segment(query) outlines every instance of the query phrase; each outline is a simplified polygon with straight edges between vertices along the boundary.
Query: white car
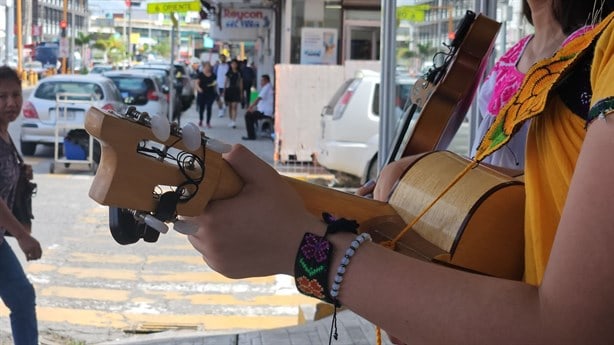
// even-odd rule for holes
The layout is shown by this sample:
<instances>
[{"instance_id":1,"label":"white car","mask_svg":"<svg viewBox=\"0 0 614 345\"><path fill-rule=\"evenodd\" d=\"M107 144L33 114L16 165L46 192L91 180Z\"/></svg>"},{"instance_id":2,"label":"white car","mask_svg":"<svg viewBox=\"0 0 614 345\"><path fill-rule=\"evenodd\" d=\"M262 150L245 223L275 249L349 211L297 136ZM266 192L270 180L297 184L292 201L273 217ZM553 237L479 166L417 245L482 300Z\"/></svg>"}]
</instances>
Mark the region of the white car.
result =
<instances>
[{"instance_id":1,"label":"white car","mask_svg":"<svg viewBox=\"0 0 614 345\"><path fill-rule=\"evenodd\" d=\"M377 176L377 155L379 143L379 93L380 73L368 70L361 70L353 77L344 82L321 112L321 136L319 140L319 151L317 155L318 164L335 174L337 183L355 185ZM401 116L411 88L416 80L411 78L397 78L395 116L397 121Z\"/></svg>"},{"instance_id":2,"label":"white car","mask_svg":"<svg viewBox=\"0 0 614 345\"><path fill-rule=\"evenodd\" d=\"M123 71L116 71L104 72L102 75L112 80L118 88L124 103L128 106L135 106L138 111L168 118L169 108L169 103L167 99L169 92L168 86L162 85L159 78L145 70L125 70Z\"/></svg>"},{"instance_id":3,"label":"white car","mask_svg":"<svg viewBox=\"0 0 614 345\"><path fill-rule=\"evenodd\" d=\"M378 172L379 124L379 93L380 73L366 70L360 70L355 77L345 81L321 112L321 136L319 140L319 151L317 155L317 162L335 175L337 185L356 186L376 177ZM395 117L398 124L401 117L412 87L416 79L405 77L398 77L396 83L396 106ZM469 127L467 122L463 122L461 128L451 144L452 151L466 154ZM420 114L414 114L412 122L413 124Z\"/></svg>"},{"instance_id":4,"label":"white car","mask_svg":"<svg viewBox=\"0 0 614 345\"><path fill-rule=\"evenodd\" d=\"M38 144L48 145L63 144L64 137L69 130L63 126L72 126L76 128L83 127L86 113L92 105L105 110L125 111L126 107L123 103L118 89L110 79L99 75L78 75L56 75L47 77L39 81L35 89L24 103L22 110L23 120L20 130L20 146L22 154L28 156L34 154ZM55 131L58 110L66 116L56 138ZM67 101L57 102L57 94L64 94Z\"/></svg>"}]
</instances>

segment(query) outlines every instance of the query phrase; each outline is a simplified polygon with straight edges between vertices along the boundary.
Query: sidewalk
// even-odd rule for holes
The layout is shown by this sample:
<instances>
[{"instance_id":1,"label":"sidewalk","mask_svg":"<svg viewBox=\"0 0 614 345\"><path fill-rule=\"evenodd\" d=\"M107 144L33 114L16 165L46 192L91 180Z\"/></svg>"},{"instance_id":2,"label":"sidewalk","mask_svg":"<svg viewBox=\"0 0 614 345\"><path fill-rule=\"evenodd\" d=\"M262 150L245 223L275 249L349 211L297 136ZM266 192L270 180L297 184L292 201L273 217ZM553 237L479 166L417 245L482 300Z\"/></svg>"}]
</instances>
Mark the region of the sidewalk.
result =
<instances>
[{"instance_id":1,"label":"sidewalk","mask_svg":"<svg viewBox=\"0 0 614 345\"><path fill-rule=\"evenodd\" d=\"M332 318L328 317L318 321L308 322L299 326L236 334L212 335L202 332L178 332L172 331L103 343L99 345L237 345L323 345L328 344ZM332 340L333 345L371 345L376 343L375 326L364 319L349 311L343 311L337 314L338 341ZM387 336L382 335L382 345L392 345Z\"/></svg>"},{"instance_id":2,"label":"sidewalk","mask_svg":"<svg viewBox=\"0 0 614 345\"><path fill-rule=\"evenodd\" d=\"M214 104L211 121L212 129L200 128L206 135L229 144L241 144L247 147L260 158L271 165L280 173L291 177L316 183L326 185L333 180L333 175L327 172L324 168L304 163L298 164L282 164L274 160L275 148L275 143L272 138L260 137L255 140L248 141L240 139L244 136L247 136L244 117L245 111L239 107L236 124L236 128L228 127L229 119L227 110L225 117L218 117L218 111L217 104ZM188 122L192 122L198 124L198 115L194 105L181 115L181 124L183 125Z\"/></svg>"}]
</instances>

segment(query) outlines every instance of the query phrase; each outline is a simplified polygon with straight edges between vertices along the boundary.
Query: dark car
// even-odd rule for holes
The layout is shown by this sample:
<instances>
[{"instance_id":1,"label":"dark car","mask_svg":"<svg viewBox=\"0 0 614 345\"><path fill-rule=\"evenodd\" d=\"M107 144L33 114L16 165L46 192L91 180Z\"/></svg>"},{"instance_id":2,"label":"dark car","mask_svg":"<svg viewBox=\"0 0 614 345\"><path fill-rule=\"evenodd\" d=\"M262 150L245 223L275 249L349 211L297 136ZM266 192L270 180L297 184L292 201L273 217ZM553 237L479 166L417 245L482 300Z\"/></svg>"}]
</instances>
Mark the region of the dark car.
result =
<instances>
[{"instance_id":1,"label":"dark car","mask_svg":"<svg viewBox=\"0 0 614 345\"><path fill-rule=\"evenodd\" d=\"M133 66L132 69L143 69L164 71L168 77L171 77L174 81L175 88L180 95L181 102L182 106L181 110L185 111L190 108L194 100L195 95L191 79L184 66L180 64L175 64L171 69L171 65L160 62L154 63L145 63Z\"/></svg>"}]
</instances>

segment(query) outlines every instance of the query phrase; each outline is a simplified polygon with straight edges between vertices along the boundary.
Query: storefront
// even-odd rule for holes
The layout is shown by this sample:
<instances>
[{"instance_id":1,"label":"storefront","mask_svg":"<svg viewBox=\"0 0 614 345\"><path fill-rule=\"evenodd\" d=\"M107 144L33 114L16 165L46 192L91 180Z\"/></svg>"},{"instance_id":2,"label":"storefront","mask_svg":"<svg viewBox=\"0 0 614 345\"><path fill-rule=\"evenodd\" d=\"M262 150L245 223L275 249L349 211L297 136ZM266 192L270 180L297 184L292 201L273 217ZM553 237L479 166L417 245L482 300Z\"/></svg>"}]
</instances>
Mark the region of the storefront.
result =
<instances>
[{"instance_id":1,"label":"storefront","mask_svg":"<svg viewBox=\"0 0 614 345\"><path fill-rule=\"evenodd\" d=\"M281 62L295 64L341 64L347 60L378 60L380 48L380 0L287 0L284 5L283 16L283 29Z\"/></svg>"}]
</instances>

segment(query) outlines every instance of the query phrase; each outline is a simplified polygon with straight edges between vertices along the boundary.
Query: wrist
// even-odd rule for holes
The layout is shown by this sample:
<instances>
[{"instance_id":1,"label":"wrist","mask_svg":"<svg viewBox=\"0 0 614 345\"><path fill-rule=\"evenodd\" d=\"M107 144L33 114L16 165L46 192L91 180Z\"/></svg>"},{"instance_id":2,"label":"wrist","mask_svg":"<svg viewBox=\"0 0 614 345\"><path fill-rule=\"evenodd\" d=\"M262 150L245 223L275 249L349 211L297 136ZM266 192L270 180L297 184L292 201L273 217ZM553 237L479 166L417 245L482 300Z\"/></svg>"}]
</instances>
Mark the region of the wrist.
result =
<instances>
[{"instance_id":1,"label":"wrist","mask_svg":"<svg viewBox=\"0 0 614 345\"><path fill-rule=\"evenodd\" d=\"M301 293L333 304L338 305L331 293L331 288L340 265L347 249L356 237L358 225L355 221L343 219L335 219L327 214L322 214L325 222L313 227L313 231L308 231L303 234L299 245L295 252L294 269L294 275L297 288Z\"/></svg>"}]
</instances>

